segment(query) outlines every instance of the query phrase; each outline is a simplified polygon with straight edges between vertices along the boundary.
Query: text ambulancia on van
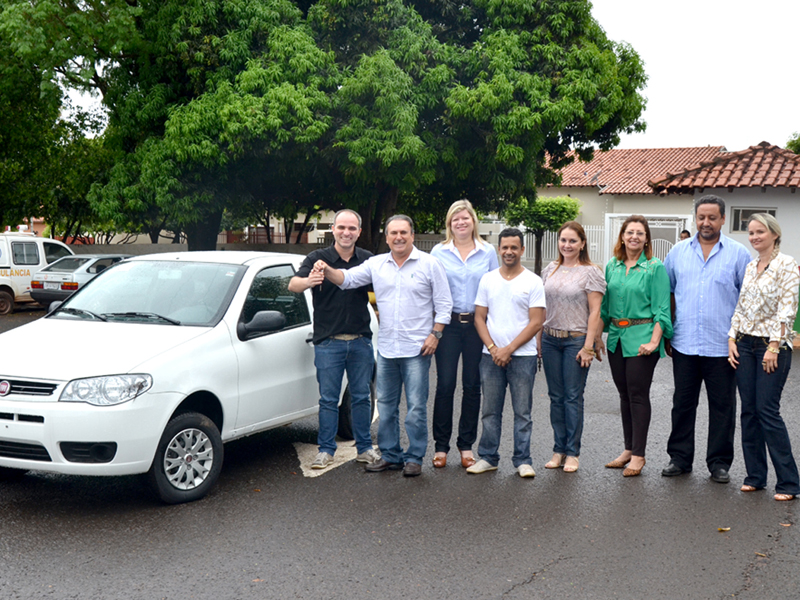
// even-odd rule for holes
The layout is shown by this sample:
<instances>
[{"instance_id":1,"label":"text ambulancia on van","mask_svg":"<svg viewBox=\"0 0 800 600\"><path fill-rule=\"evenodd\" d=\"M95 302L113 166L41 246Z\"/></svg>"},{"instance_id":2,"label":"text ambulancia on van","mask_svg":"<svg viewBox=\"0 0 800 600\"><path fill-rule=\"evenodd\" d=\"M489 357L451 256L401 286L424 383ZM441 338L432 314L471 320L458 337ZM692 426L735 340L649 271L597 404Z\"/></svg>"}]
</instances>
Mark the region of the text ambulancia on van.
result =
<instances>
[{"instance_id":1,"label":"text ambulancia on van","mask_svg":"<svg viewBox=\"0 0 800 600\"><path fill-rule=\"evenodd\" d=\"M0 316L11 313L16 303L34 302L30 294L31 280L38 271L49 264L62 257L74 254L68 246L60 241L38 237L31 233L15 233L0 233Z\"/></svg>"}]
</instances>

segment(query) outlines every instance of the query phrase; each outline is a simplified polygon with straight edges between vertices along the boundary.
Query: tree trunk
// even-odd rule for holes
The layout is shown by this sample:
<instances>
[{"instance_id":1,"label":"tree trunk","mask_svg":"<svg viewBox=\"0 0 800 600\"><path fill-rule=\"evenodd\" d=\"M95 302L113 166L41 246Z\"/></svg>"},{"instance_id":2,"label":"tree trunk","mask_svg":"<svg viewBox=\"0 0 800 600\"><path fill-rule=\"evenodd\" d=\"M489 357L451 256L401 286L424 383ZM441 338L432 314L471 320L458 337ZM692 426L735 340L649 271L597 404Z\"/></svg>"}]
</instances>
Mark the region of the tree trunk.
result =
<instances>
[{"instance_id":1,"label":"tree trunk","mask_svg":"<svg viewBox=\"0 0 800 600\"><path fill-rule=\"evenodd\" d=\"M535 249L534 268L534 272L538 275L540 275L542 270L542 241L545 231L535 231Z\"/></svg>"},{"instance_id":2,"label":"tree trunk","mask_svg":"<svg viewBox=\"0 0 800 600\"><path fill-rule=\"evenodd\" d=\"M397 207L399 192L398 188L394 186L385 186L379 192L377 202L371 202L366 212L360 212L365 225L362 232L362 239L365 233L370 234L361 246L375 253L385 250L386 246L384 237L381 233L385 220L394 215Z\"/></svg>"},{"instance_id":3,"label":"tree trunk","mask_svg":"<svg viewBox=\"0 0 800 600\"><path fill-rule=\"evenodd\" d=\"M223 210L219 209L205 215L199 222L188 224L184 227L187 237L189 251L216 250L218 233L219 234Z\"/></svg>"},{"instance_id":4,"label":"tree trunk","mask_svg":"<svg viewBox=\"0 0 800 600\"><path fill-rule=\"evenodd\" d=\"M302 236L306 229L311 218L313 214L309 211L307 211L303 222L302 227L298 232L295 241L296 245L301 243Z\"/></svg>"}]
</instances>

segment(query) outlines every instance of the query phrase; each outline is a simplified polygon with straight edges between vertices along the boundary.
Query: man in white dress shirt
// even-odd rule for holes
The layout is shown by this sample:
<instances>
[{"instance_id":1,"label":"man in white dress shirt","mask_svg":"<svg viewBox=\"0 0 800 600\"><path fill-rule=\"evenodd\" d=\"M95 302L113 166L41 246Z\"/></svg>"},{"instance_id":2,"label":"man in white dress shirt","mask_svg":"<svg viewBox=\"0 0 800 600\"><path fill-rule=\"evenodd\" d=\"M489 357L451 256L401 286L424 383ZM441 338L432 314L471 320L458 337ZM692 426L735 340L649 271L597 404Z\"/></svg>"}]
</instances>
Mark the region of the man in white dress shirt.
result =
<instances>
[{"instance_id":1,"label":"man in white dress shirt","mask_svg":"<svg viewBox=\"0 0 800 600\"><path fill-rule=\"evenodd\" d=\"M359 266L343 271L332 268L322 261L314 265L331 281L345 290L372 283L380 316L378 344L377 383L379 416L378 443L382 456L381 460L367 465L366 470L372 472L402 469L405 477L419 476L428 441L427 414L430 363L445 325L451 320L452 301L445 269L439 261L415 247L413 221L405 215L395 215L387 220L385 230L389 253L372 257ZM410 445L404 452L400 444L399 407L403 385L406 393L407 409L405 426Z\"/></svg>"}]
</instances>

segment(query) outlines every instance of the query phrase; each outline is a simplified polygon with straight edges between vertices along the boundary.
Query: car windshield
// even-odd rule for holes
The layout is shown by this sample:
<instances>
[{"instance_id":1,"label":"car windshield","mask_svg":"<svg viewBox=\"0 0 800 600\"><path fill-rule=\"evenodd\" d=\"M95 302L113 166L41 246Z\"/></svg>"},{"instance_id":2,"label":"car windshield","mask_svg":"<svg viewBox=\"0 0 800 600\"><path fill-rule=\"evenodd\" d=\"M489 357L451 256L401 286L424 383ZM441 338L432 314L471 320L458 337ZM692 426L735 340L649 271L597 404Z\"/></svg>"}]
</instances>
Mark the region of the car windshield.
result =
<instances>
[{"instance_id":1,"label":"car windshield","mask_svg":"<svg viewBox=\"0 0 800 600\"><path fill-rule=\"evenodd\" d=\"M72 257L65 257L54 262L41 270L43 272L72 272L78 269L82 265L94 259L90 258Z\"/></svg>"},{"instance_id":2,"label":"car windshield","mask_svg":"<svg viewBox=\"0 0 800 600\"><path fill-rule=\"evenodd\" d=\"M80 319L161 324L166 325L213 326L221 319L231 300L246 267L239 265L195 262L146 260L120 263L94 279L72 296L49 317L53 318Z\"/></svg>"}]
</instances>

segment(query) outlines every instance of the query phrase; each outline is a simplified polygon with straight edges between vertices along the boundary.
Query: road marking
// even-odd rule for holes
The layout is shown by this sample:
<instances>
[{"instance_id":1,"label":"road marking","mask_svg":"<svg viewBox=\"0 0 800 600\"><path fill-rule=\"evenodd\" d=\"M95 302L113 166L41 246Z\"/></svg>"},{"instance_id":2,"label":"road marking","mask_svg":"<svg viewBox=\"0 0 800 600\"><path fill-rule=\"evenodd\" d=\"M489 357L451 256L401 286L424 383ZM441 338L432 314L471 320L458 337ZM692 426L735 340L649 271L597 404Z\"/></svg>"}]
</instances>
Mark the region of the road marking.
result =
<instances>
[{"instance_id":1,"label":"road marking","mask_svg":"<svg viewBox=\"0 0 800 600\"><path fill-rule=\"evenodd\" d=\"M334 462L325 469L311 469L311 464L318 453L318 446L315 444L311 444L295 442L294 445L304 477L316 477L328 473L333 469L354 460L357 455L357 450L355 446L355 441L337 442L337 448L334 458Z\"/></svg>"}]
</instances>

